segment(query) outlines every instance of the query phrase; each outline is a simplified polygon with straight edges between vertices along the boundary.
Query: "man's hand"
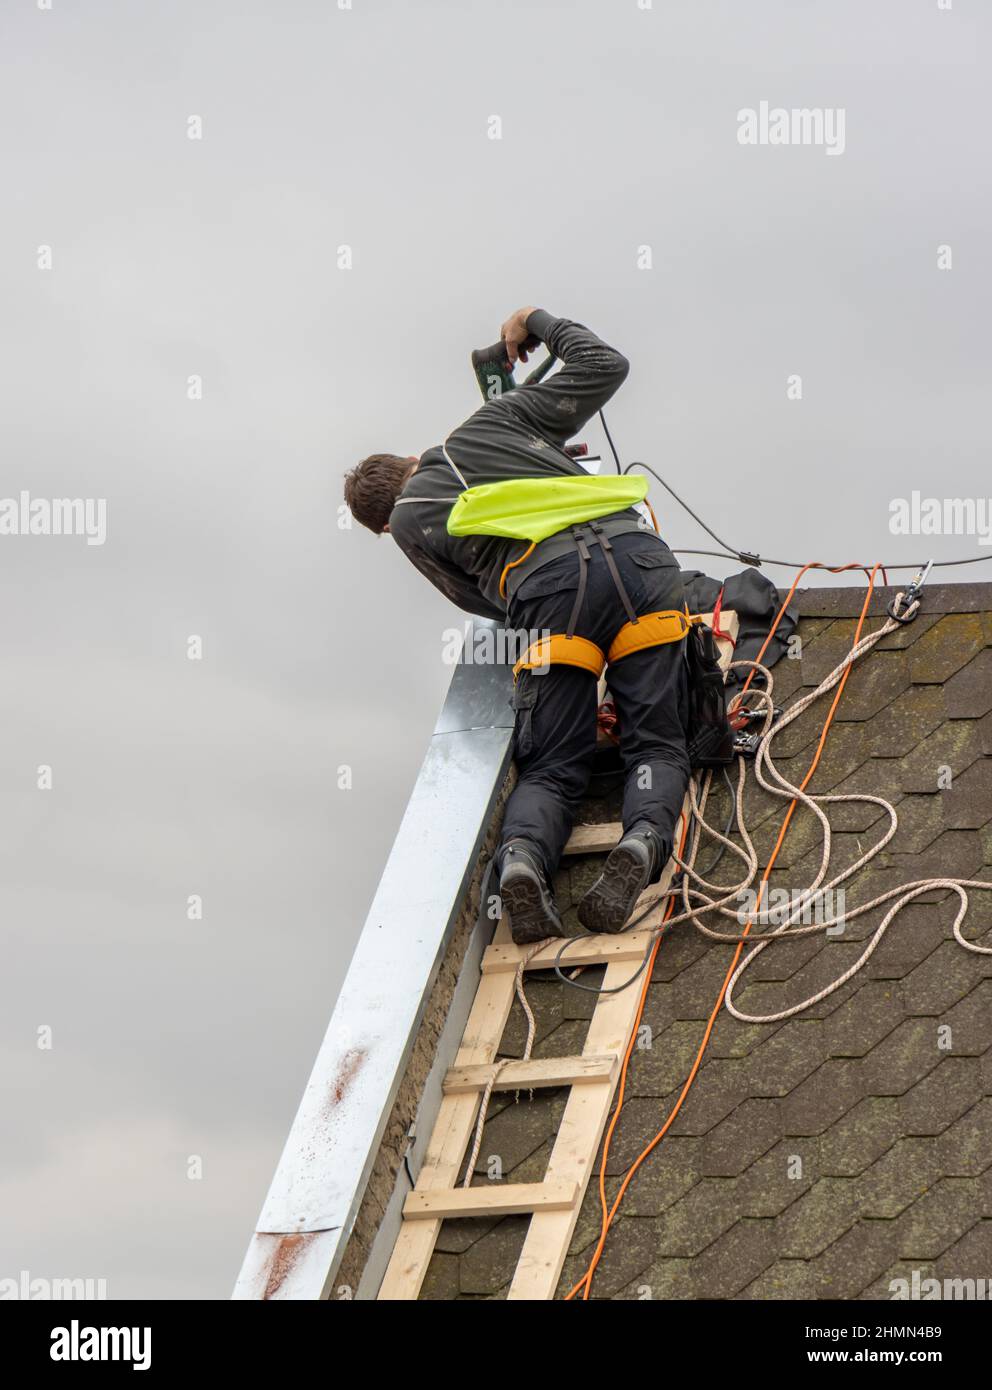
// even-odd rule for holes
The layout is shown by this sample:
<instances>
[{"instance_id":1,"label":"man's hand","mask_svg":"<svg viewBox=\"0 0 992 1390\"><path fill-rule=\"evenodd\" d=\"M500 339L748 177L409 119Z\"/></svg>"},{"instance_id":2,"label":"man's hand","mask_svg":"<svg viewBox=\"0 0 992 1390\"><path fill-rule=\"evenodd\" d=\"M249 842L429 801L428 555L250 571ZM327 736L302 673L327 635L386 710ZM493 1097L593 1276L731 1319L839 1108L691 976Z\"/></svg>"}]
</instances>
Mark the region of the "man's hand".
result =
<instances>
[{"instance_id":1,"label":"man's hand","mask_svg":"<svg viewBox=\"0 0 992 1390\"><path fill-rule=\"evenodd\" d=\"M527 332L526 321L536 306L528 306L518 310L505 321L500 330L500 337L504 341L509 361L512 367L519 360L525 363L528 361L528 353L538 346L540 340Z\"/></svg>"}]
</instances>

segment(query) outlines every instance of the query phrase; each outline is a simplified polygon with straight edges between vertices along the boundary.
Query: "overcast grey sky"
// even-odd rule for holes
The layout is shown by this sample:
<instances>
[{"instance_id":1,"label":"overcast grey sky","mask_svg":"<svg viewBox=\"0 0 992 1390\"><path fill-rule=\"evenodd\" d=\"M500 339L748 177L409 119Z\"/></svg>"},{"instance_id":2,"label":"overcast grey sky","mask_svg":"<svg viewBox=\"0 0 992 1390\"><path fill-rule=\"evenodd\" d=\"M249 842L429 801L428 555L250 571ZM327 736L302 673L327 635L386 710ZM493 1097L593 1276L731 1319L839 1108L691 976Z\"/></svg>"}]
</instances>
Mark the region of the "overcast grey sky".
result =
<instances>
[{"instance_id":1,"label":"overcast grey sky","mask_svg":"<svg viewBox=\"0 0 992 1390\"><path fill-rule=\"evenodd\" d=\"M631 358L631 376L607 414L622 456L650 461L733 543L796 559L891 560L982 552L973 537L890 537L888 504L912 490L963 497L989 495L989 5L973 0L653 0L387 2L382 0L116 0L2 0L0 217L2 452L0 496L107 498L107 538L0 535L4 669L0 690L0 916L2 920L0 1277L107 1277L112 1296L227 1298L431 730L444 685L439 633L460 620L389 542L337 526L342 470L371 449L423 452L477 405L468 351L494 340L503 317L526 302L587 323ZM845 149L739 144L737 112L760 106L844 109ZM654 488L662 532L674 547L710 542ZM992 577L987 565L951 572L954 579ZM353 768L353 790L337 790L338 765ZM203 920L187 919L192 894L203 896ZM186 658L192 634L203 638L203 660ZM954 269L938 269L938 247L951 246Z\"/></svg>"}]
</instances>

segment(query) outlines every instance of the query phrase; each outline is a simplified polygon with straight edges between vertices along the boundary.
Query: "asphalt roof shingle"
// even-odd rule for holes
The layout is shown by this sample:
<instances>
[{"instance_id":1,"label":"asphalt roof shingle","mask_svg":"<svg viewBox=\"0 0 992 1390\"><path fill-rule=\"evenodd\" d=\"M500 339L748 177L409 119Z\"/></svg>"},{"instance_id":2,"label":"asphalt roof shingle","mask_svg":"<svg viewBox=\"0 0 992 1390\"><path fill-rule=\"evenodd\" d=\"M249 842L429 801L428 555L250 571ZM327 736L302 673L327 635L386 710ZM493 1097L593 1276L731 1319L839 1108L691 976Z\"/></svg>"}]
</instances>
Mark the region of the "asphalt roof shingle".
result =
<instances>
[{"instance_id":1,"label":"asphalt roof shingle","mask_svg":"<svg viewBox=\"0 0 992 1390\"><path fill-rule=\"evenodd\" d=\"M992 1277L992 957L965 952L950 936L957 898L934 892L906 907L860 974L807 1012L770 1025L743 1024L722 1010L695 1084L674 1125L633 1180L607 1242L592 1290L597 1298L889 1298L893 1278ZM871 792L894 801L901 824L891 844L848 885L848 907L908 880L937 874L992 878L992 584L928 587L919 619L889 636L850 678L811 790ZM682 924L661 945L628 1075L627 1098L610 1151L605 1188L611 1199L630 1164L670 1112L690 1067L733 949ZM734 1001L746 1012L776 1012L823 988L859 956L882 915L879 910L850 921L842 935L772 943L742 979ZM527 1218L444 1223L422 1298L504 1297L526 1232ZM532 1099L494 1096L477 1167L483 1182L496 1155L505 1181L541 1180L567 1093L540 1090ZM801 594L801 656L774 668L777 703L807 692L838 662L850 644L864 591L832 589ZM594 999L546 976L528 978L528 994L538 1022L537 1057L580 1052ZM772 887L803 888L820 864L821 843L814 817L798 812L772 878ZM887 818L880 807L853 804L832 809L835 866L850 864L879 836ZM597 1177L589 1185L559 1289L559 1297L583 1274L600 1231ZM822 702L775 744L775 761L792 781L802 779L825 712ZM763 860L773 845L785 803L750 783L746 816ZM598 871L602 855L566 861L555 881L559 904L569 914ZM992 894L973 893L964 934L975 940L992 926ZM527 1030L515 1004L500 1053L519 1056ZM580 818L589 823L617 819L616 796L586 803ZM726 789L715 782L709 819L721 825L730 806ZM726 855L716 877L732 884L739 862ZM871 614L881 614L890 592L873 597ZM583 983L597 983L601 971L586 971Z\"/></svg>"}]
</instances>

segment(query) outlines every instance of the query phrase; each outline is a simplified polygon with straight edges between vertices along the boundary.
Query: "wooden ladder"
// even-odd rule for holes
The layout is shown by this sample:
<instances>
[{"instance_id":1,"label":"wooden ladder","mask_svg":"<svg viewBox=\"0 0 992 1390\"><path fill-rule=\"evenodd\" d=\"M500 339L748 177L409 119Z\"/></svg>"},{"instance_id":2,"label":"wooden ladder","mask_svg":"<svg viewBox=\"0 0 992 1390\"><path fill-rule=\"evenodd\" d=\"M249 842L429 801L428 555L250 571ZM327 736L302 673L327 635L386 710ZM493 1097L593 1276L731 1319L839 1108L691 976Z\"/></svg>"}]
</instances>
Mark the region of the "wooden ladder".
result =
<instances>
[{"instance_id":1,"label":"wooden ladder","mask_svg":"<svg viewBox=\"0 0 992 1390\"><path fill-rule=\"evenodd\" d=\"M514 1300L549 1300L553 1299L611 1107L622 1061L632 1033L641 991L638 986L598 995L581 1055L508 1062L495 1081L497 1091L566 1087L571 1089L542 1183L493 1183L465 1188L458 1183L477 1119L480 1097L497 1067L497 1054L515 996L514 977L522 957L533 948L514 945L504 917L482 958L480 983L455 1060L444 1081L442 1101L416 1185L405 1200L401 1228L377 1297L381 1300L416 1300L420 1291L443 1220L455 1217L499 1216L530 1213L531 1219L507 1298ZM602 990L614 990L628 982L654 943L652 929L663 921L664 902L647 915L641 929L617 936L593 935L575 940L568 949L569 966L606 965ZM576 827L565 848L565 854L607 852L623 834L619 823ZM552 939L526 962L525 971L551 969L563 942ZM669 862L659 883L648 887L635 908L634 916L670 884L675 865ZM736 637L736 614L721 614L722 629Z\"/></svg>"}]
</instances>

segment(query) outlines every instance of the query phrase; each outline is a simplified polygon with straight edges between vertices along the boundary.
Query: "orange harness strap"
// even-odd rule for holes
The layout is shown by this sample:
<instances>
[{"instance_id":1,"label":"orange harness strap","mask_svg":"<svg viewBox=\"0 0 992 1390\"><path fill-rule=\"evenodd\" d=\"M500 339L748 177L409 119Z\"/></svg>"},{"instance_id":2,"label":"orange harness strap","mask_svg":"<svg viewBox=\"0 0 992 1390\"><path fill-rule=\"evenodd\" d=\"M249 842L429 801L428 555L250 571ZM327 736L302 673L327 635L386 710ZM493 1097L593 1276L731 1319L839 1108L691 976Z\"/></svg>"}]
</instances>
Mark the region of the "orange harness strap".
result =
<instances>
[{"instance_id":1,"label":"orange harness strap","mask_svg":"<svg viewBox=\"0 0 992 1390\"><path fill-rule=\"evenodd\" d=\"M693 624L701 621L700 616L691 616L679 610L663 610L640 616L636 624L628 622L620 629L606 656L596 644L585 638L558 633L532 643L514 666L514 680L521 671L561 664L574 666L587 670L598 679L605 666L646 648L682 640Z\"/></svg>"},{"instance_id":2,"label":"orange harness strap","mask_svg":"<svg viewBox=\"0 0 992 1390\"><path fill-rule=\"evenodd\" d=\"M502 570L498 586L498 590L501 597L506 598L506 582L509 571L521 564L531 555L536 547L537 541L530 543L526 550L515 560L507 564Z\"/></svg>"},{"instance_id":3,"label":"orange harness strap","mask_svg":"<svg viewBox=\"0 0 992 1390\"><path fill-rule=\"evenodd\" d=\"M569 637L565 634L554 634L549 637L540 639L530 645L513 669L515 680L521 670L547 667L553 664L571 665L587 670L598 679L602 673L606 660L603 651L593 641L577 636Z\"/></svg>"},{"instance_id":4,"label":"orange harness strap","mask_svg":"<svg viewBox=\"0 0 992 1390\"><path fill-rule=\"evenodd\" d=\"M700 621L700 617L691 617L681 610L661 610L652 613L641 615L636 623L628 622L619 631L608 651L607 660L611 664L629 655L649 647L666 644L684 639L692 624Z\"/></svg>"}]
</instances>

